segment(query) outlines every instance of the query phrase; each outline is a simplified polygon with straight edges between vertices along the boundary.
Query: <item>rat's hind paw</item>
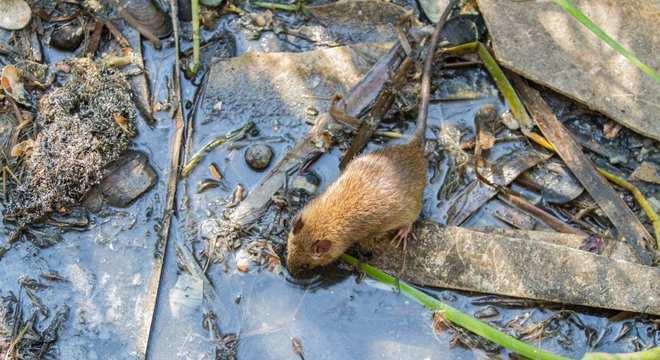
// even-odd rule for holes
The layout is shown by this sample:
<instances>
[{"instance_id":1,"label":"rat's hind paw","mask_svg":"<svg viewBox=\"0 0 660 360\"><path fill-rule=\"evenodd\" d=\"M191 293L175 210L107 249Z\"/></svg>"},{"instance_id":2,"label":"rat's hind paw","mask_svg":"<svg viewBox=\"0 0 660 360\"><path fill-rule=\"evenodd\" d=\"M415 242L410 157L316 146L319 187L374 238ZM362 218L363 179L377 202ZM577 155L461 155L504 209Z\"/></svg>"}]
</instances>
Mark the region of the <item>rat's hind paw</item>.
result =
<instances>
[{"instance_id":1,"label":"rat's hind paw","mask_svg":"<svg viewBox=\"0 0 660 360\"><path fill-rule=\"evenodd\" d=\"M417 240L415 233L413 231L413 226L411 223L400 228L395 236L392 241L395 245L395 247L400 248L403 244L403 250L405 251L407 247L407 240L409 236L416 240Z\"/></svg>"}]
</instances>

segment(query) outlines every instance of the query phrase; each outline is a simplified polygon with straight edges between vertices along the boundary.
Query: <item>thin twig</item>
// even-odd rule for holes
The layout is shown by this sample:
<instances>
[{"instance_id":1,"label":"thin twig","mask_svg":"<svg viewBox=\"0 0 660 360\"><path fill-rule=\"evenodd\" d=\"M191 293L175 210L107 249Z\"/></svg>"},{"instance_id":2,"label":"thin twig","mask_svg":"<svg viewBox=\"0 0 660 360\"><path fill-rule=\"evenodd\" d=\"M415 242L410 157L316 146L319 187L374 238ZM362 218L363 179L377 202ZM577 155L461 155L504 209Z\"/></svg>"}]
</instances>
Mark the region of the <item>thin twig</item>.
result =
<instances>
[{"instance_id":1,"label":"thin twig","mask_svg":"<svg viewBox=\"0 0 660 360\"><path fill-rule=\"evenodd\" d=\"M191 157L190 161L182 168L181 175L187 177L192 171L204 158L207 154L218 146L228 142L242 139L255 127L255 123L251 121L245 124L245 125L226 134L218 137L214 139L205 145Z\"/></svg>"},{"instance_id":2,"label":"thin twig","mask_svg":"<svg viewBox=\"0 0 660 360\"><path fill-rule=\"evenodd\" d=\"M195 76L200 66L200 11L199 0L191 0L192 21L193 31L192 35L193 41L193 62L190 70L193 76Z\"/></svg>"},{"instance_id":3,"label":"thin twig","mask_svg":"<svg viewBox=\"0 0 660 360\"><path fill-rule=\"evenodd\" d=\"M145 299L144 310L147 314L145 323L141 324L141 331L138 335L137 344L138 358L146 359L149 348L151 331L155 317L160 288L162 272L167 252L171 222L175 206L178 177L178 170L185 124L183 112L180 84L181 75L180 70L179 47L179 33L177 15L177 0L170 0L171 14L175 44L175 62L173 72L175 91L177 95L176 110L173 118L174 126L173 142L171 146L170 165L165 203L160 235L154 247L154 263L151 276L147 284L148 294Z\"/></svg>"}]
</instances>

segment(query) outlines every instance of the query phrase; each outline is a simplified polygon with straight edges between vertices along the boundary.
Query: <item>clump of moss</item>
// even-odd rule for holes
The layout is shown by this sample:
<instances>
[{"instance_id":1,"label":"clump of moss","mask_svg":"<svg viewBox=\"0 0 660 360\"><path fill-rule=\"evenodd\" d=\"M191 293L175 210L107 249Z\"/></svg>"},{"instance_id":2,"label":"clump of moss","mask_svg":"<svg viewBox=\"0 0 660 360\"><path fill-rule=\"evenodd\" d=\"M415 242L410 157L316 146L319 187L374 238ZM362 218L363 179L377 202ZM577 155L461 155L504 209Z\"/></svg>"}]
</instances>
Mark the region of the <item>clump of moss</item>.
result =
<instances>
[{"instance_id":1,"label":"clump of moss","mask_svg":"<svg viewBox=\"0 0 660 360\"><path fill-rule=\"evenodd\" d=\"M38 131L32 152L25 155L20 171L21 183L9 192L8 203L5 209L5 218L14 220L19 225L26 225L43 218L52 211L63 211L79 203L88 191L102 179L104 167L126 151L135 132L135 109L131 96L130 86L123 74L110 68L104 68L87 59L71 60L71 79L62 86L43 96L40 100L36 124Z\"/></svg>"}]
</instances>

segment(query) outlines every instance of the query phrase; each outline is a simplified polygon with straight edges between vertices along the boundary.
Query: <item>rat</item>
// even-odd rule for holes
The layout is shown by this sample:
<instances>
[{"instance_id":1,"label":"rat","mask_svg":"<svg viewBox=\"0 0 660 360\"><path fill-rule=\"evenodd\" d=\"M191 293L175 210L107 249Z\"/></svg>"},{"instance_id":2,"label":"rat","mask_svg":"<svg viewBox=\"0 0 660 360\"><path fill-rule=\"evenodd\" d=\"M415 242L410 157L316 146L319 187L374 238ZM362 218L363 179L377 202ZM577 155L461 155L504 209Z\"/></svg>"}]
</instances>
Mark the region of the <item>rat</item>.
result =
<instances>
[{"instance_id":1,"label":"rat","mask_svg":"<svg viewBox=\"0 0 660 360\"><path fill-rule=\"evenodd\" d=\"M332 263L354 244L373 239L382 237L391 231L398 231L392 241L398 241L397 247L404 243L412 231L412 226L421 212L428 167L428 162L425 156L425 138L430 90L430 75L435 51L443 21L438 21L428 47L423 71L420 91L421 97L415 133L408 143L386 147L380 150L356 157L348 164L338 179L321 194L312 200L294 217L288 237L287 265L290 273L294 274ZM443 13L443 20L448 16Z\"/></svg>"}]
</instances>

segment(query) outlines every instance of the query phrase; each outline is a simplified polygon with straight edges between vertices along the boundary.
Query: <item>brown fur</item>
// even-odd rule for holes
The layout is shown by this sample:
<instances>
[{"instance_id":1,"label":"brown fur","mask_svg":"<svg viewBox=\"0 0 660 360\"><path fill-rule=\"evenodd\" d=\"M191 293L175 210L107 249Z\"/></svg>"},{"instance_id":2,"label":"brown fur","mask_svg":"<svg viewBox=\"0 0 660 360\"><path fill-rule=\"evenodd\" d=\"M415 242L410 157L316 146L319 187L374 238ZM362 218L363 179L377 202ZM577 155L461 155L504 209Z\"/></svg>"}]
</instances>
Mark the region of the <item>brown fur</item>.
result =
<instances>
[{"instance_id":1,"label":"brown fur","mask_svg":"<svg viewBox=\"0 0 660 360\"><path fill-rule=\"evenodd\" d=\"M424 155L423 142L420 136L415 136L408 144L389 147L358 157L351 162L340 177L322 194L310 202L300 213L294 221L288 240L288 255L287 262L290 272L295 273L304 269L310 269L331 263L355 243L383 235L387 232L412 224L420 215L427 170L427 161Z\"/></svg>"}]
</instances>

